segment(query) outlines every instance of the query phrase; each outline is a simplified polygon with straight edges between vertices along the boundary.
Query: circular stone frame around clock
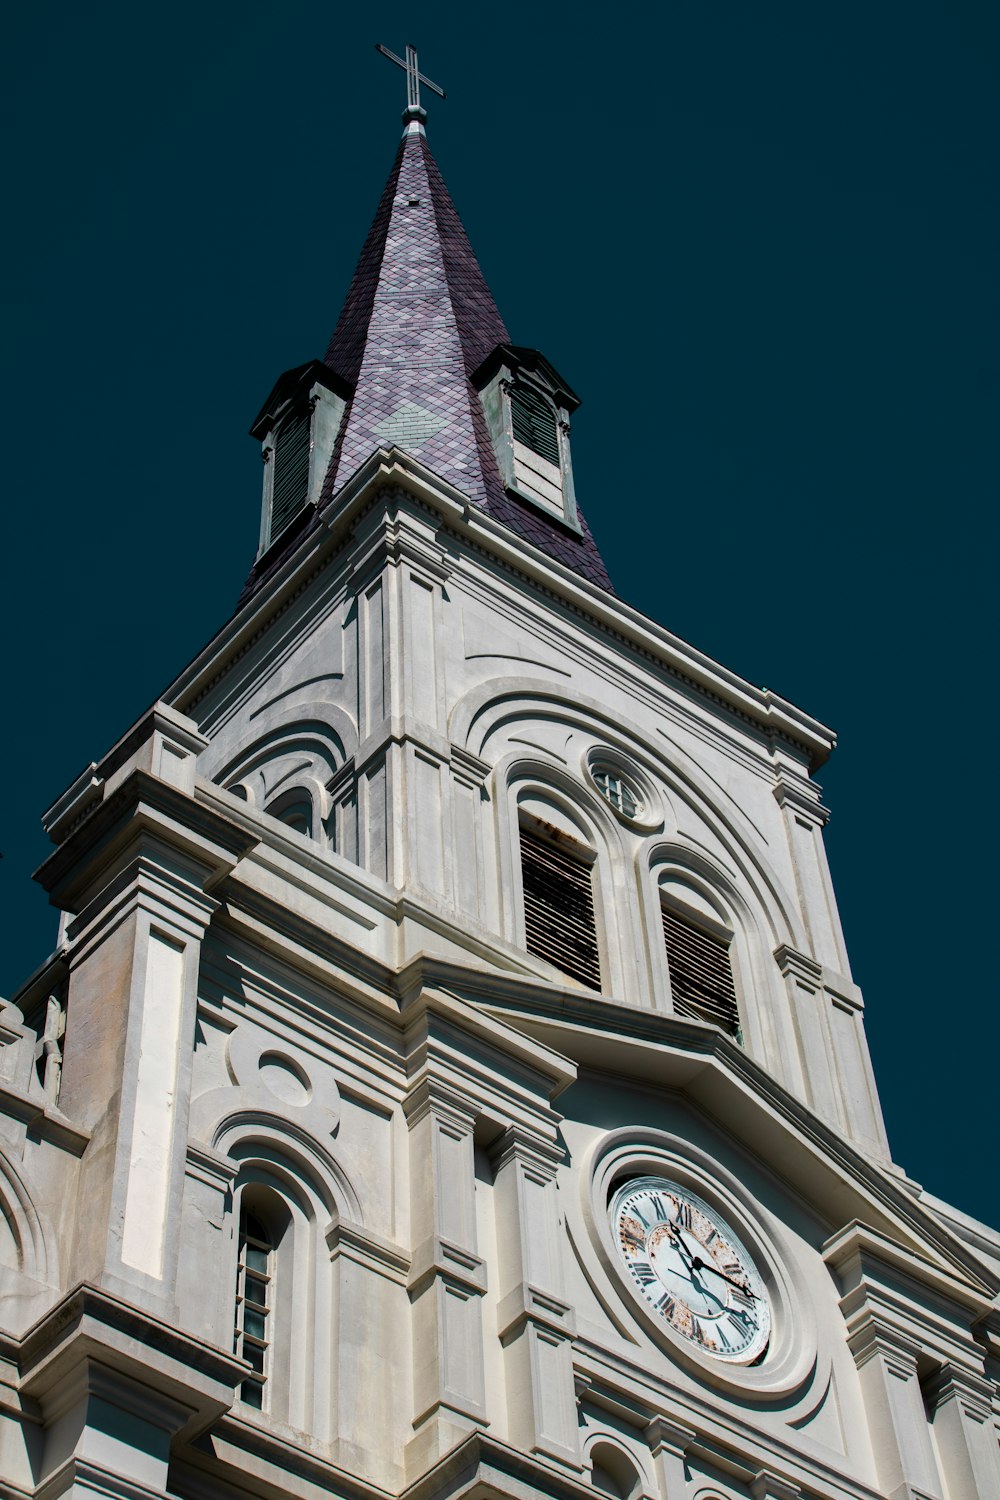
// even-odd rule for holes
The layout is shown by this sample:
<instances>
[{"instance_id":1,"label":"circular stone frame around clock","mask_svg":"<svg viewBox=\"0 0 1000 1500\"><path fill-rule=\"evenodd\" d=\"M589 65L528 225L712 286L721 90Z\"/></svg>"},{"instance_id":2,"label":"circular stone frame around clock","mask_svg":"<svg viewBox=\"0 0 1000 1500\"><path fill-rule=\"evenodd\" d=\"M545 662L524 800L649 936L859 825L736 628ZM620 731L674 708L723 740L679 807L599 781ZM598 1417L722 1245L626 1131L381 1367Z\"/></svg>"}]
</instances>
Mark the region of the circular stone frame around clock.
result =
<instances>
[{"instance_id":1,"label":"circular stone frame around clock","mask_svg":"<svg viewBox=\"0 0 1000 1500\"><path fill-rule=\"evenodd\" d=\"M615 1323L622 1321L601 1293L601 1285L613 1287L620 1304L653 1340L705 1382L742 1399L766 1401L803 1394L806 1387L821 1378L817 1328L809 1290L789 1248L782 1243L780 1230L735 1175L691 1143L662 1131L641 1128L616 1130L595 1143L581 1177L582 1209L589 1247L603 1274L588 1278ZM769 1294L772 1330L767 1351L757 1365L730 1364L714 1359L670 1329L633 1287L615 1247L607 1211L614 1194L629 1178L662 1177L696 1193L729 1223L750 1254Z\"/></svg>"}]
</instances>

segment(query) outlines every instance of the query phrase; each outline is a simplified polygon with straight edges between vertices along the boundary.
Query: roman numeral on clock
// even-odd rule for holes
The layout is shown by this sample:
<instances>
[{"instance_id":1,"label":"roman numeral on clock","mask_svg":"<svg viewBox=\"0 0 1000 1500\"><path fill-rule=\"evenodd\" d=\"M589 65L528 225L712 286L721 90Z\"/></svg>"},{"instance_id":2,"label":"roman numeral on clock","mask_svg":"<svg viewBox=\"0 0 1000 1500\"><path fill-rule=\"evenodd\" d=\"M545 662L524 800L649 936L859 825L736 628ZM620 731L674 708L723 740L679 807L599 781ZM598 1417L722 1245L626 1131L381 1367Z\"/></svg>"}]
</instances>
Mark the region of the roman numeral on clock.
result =
<instances>
[{"instance_id":1,"label":"roman numeral on clock","mask_svg":"<svg viewBox=\"0 0 1000 1500\"><path fill-rule=\"evenodd\" d=\"M653 1302L655 1309L666 1317L671 1319L676 1307L676 1300L665 1290L658 1299L657 1297Z\"/></svg>"}]
</instances>

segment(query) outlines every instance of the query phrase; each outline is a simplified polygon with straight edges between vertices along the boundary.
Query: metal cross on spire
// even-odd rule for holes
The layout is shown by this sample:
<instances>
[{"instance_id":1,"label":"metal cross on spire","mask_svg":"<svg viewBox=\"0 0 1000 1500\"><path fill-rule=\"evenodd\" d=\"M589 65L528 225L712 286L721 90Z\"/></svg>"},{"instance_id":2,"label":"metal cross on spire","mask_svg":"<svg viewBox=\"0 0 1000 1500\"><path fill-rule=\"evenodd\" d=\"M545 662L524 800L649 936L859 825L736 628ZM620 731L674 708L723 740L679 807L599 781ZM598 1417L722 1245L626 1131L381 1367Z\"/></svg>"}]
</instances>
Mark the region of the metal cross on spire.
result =
<instances>
[{"instance_id":1,"label":"metal cross on spire","mask_svg":"<svg viewBox=\"0 0 1000 1500\"><path fill-rule=\"evenodd\" d=\"M442 98L446 97L445 92L441 87L419 72L416 48L410 44L405 45L405 59L397 56L382 44L376 44L376 50L405 71L407 76L407 117L413 112L419 111L422 119L423 113L420 102L420 85L422 84Z\"/></svg>"}]
</instances>

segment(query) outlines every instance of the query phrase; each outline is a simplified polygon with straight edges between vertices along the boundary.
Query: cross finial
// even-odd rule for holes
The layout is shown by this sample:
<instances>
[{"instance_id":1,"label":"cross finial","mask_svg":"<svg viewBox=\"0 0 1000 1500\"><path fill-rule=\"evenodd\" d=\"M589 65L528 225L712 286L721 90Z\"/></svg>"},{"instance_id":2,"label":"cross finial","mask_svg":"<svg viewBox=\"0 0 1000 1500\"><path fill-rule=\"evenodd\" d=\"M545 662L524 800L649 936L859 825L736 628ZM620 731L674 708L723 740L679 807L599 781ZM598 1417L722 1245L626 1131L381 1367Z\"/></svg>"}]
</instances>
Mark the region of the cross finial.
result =
<instances>
[{"instance_id":1,"label":"cross finial","mask_svg":"<svg viewBox=\"0 0 1000 1500\"><path fill-rule=\"evenodd\" d=\"M441 87L419 72L416 47L407 43L405 50L405 58L400 58L382 44L376 44L376 50L405 71L407 78L407 107L403 117L405 122L416 121L420 124L427 117L420 103L420 85L422 84L442 98L446 97L445 92Z\"/></svg>"}]
</instances>

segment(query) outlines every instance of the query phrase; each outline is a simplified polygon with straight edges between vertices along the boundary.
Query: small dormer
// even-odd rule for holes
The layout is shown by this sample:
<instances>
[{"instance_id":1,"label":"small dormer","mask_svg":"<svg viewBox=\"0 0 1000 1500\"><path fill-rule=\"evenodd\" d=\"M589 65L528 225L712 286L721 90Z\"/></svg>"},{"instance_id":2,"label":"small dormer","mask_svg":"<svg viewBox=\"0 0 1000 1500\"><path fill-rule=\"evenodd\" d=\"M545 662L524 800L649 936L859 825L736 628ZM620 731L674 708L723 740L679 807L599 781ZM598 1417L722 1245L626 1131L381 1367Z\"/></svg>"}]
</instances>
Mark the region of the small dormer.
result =
<instances>
[{"instance_id":1,"label":"small dormer","mask_svg":"<svg viewBox=\"0 0 1000 1500\"><path fill-rule=\"evenodd\" d=\"M472 377L479 392L505 488L579 531L573 480L569 437L571 413L579 406L579 399L538 351L518 346L500 345Z\"/></svg>"},{"instance_id":2,"label":"small dormer","mask_svg":"<svg viewBox=\"0 0 1000 1500\"><path fill-rule=\"evenodd\" d=\"M351 389L321 361L314 361L281 375L251 428L251 435L261 440L264 471L259 558L307 508L317 504Z\"/></svg>"}]
</instances>

